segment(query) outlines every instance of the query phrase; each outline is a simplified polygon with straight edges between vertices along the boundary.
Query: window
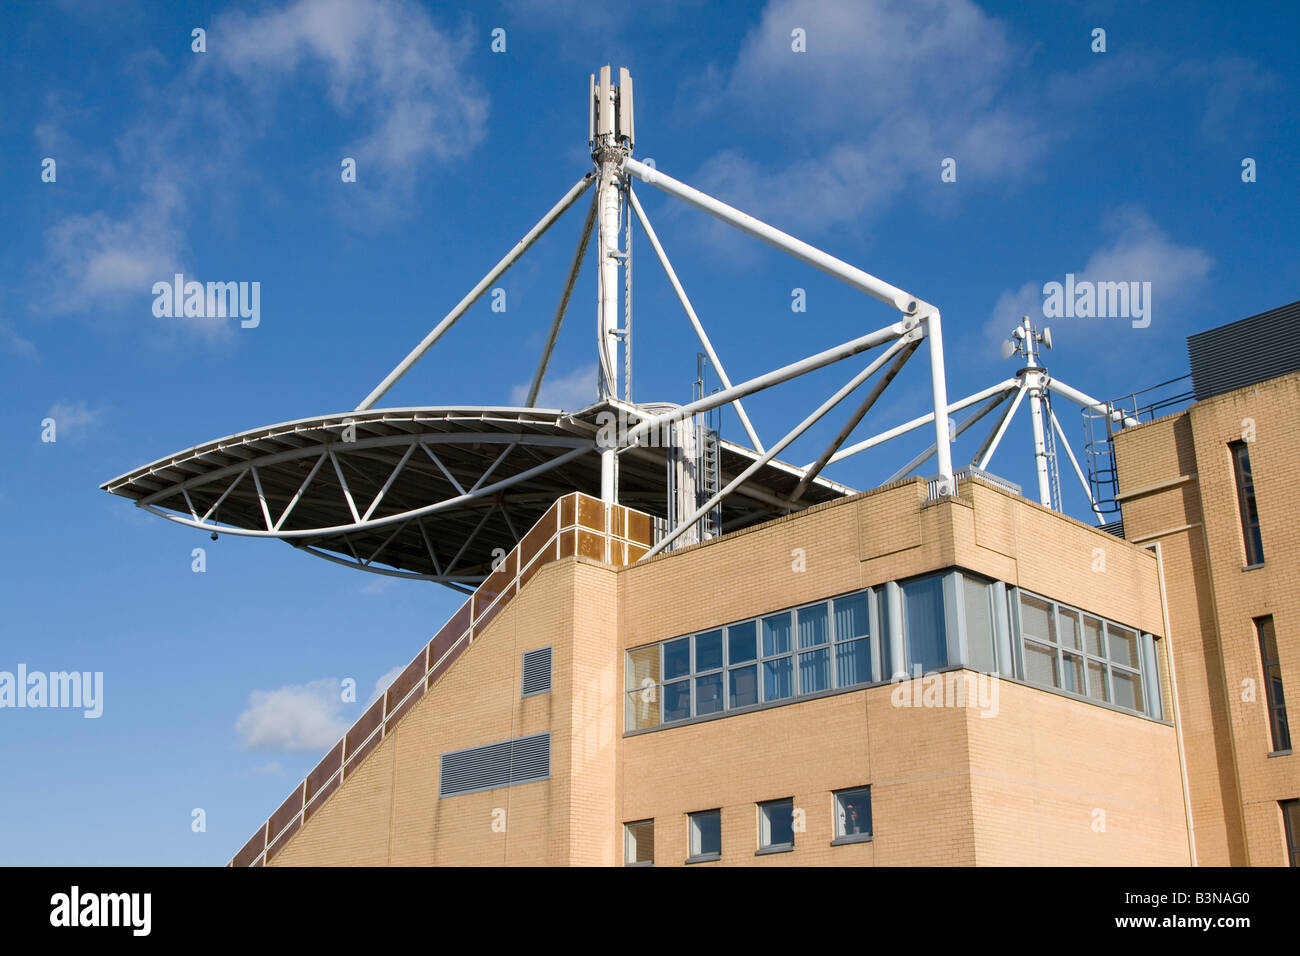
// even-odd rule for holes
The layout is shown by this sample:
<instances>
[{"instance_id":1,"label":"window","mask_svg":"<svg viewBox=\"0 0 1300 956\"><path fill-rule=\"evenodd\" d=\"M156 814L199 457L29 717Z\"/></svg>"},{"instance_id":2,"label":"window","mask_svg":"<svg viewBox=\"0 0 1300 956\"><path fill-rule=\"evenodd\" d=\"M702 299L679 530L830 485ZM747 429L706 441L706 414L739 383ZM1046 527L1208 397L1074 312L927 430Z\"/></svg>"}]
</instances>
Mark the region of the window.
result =
<instances>
[{"instance_id":1,"label":"window","mask_svg":"<svg viewBox=\"0 0 1300 956\"><path fill-rule=\"evenodd\" d=\"M747 621L727 628L728 678L728 706L733 709L755 705L758 701L758 682L757 621Z\"/></svg>"},{"instance_id":2,"label":"window","mask_svg":"<svg viewBox=\"0 0 1300 956\"><path fill-rule=\"evenodd\" d=\"M870 791L869 787L860 787L836 792L834 796L835 822L835 843L859 842L869 840L872 834Z\"/></svg>"},{"instance_id":3,"label":"window","mask_svg":"<svg viewBox=\"0 0 1300 956\"><path fill-rule=\"evenodd\" d=\"M625 866L647 866L653 864L654 856L654 820L644 820L625 824Z\"/></svg>"},{"instance_id":4,"label":"window","mask_svg":"<svg viewBox=\"0 0 1300 956\"><path fill-rule=\"evenodd\" d=\"M994 603L992 583L963 573L962 578L962 590L967 640L968 662L972 669L985 673L997 673L996 636L994 626Z\"/></svg>"},{"instance_id":5,"label":"window","mask_svg":"<svg viewBox=\"0 0 1300 956\"><path fill-rule=\"evenodd\" d=\"M872 681L869 602L869 595L864 592L833 600L834 618L835 662L838 687L847 687Z\"/></svg>"},{"instance_id":6,"label":"window","mask_svg":"<svg viewBox=\"0 0 1300 956\"><path fill-rule=\"evenodd\" d=\"M1282 810L1286 838L1289 866L1294 867L1300 867L1300 798L1281 802L1280 806Z\"/></svg>"},{"instance_id":7,"label":"window","mask_svg":"<svg viewBox=\"0 0 1300 956\"><path fill-rule=\"evenodd\" d=\"M788 798L759 804L759 852L779 852L793 849L794 842L793 823L793 798Z\"/></svg>"},{"instance_id":8,"label":"window","mask_svg":"<svg viewBox=\"0 0 1300 956\"><path fill-rule=\"evenodd\" d=\"M910 667L925 673L941 669L948 664L943 587L943 576L935 576L902 583L904 628L908 650Z\"/></svg>"},{"instance_id":9,"label":"window","mask_svg":"<svg viewBox=\"0 0 1300 956\"><path fill-rule=\"evenodd\" d=\"M793 696L793 669L791 655L791 617L790 612L768 616L762 619L763 681L763 701L781 700Z\"/></svg>"},{"instance_id":10,"label":"window","mask_svg":"<svg viewBox=\"0 0 1300 956\"><path fill-rule=\"evenodd\" d=\"M1267 616L1254 620L1258 635L1272 740L1273 752L1291 751L1291 744L1273 616Z\"/></svg>"},{"instance_id":11,"label":"window","mask_svg":"<svg viewBox=\"0 0 1300 956\"><path fill-rule=\"evenodd\" d=\"M1229 445L1233 460L1240 519L1245 549L1247 567L1254 567L1264 563L1260 524L1253 483L1253 479L1247 444L1240 440Z\"/></svg>"},{"instance_id":12,"label":"window","mask_svg":"<svg viewBox=\"0 0 1300 956\"><path fill-rule=\"evenodd\" d=\"M1144 691L1141 648L1138 631L1087 614L1076 609L1021 591L1019 595L1019 618L1024 667L1023 677L1028 683L1061 690L1142 713L1149 713ZM1152 675L1152 686L1158 687L1158 675Z\"/></svg>"},{"instance_id":13,"label":"window","mask_svg":"<svg viewBox=\"0 0 1300 956\"><path fill-rule=\"evenodd\" d=\"M661 722L660 703L661 648L658 644L631 650L627 653L626 696L626 707L625 730L631 730L657 726Z\"/></svg>"},{"instance_id":14,"label":"window","mask_svg":"<svg viewBox=\"0 0 1300 956\"><path fill-rule=\"evenodd\" d=\"M689 855L687 863L721 859L721 832L720 809L689 813L688 818Z\"/></svg>"},{"instance_id":15,"label":"window","mask_svg":"<svg viewBox=\"0 0 1300 956\"><path fill-rule=\"evenodd\" d=\"M806 694L831 689L828 604L822 603L797 610L799 641L799 693Z\"/></svg>"}]
</instances>

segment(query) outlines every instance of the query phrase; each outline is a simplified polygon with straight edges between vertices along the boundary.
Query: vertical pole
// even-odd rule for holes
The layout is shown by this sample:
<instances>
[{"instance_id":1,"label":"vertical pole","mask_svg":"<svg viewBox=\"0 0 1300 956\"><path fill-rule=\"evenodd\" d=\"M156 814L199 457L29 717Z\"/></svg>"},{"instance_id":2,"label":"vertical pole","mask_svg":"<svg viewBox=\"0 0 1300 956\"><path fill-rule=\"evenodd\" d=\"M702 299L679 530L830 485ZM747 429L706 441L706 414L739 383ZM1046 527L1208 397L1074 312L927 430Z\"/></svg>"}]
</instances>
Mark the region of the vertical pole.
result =
<instances>
[{"instance_id":1,"label":"vertical pole","mask_svg":"<svg viewBox=\"0 0 1300 956\"><path fill-rule=\"evenodd\" d=\"M600 272L598 314L598 338L600 374L600 394L602 398L618 399L617 347L619 267L618 250L618 233L620 198L618 186L618 171L612 162L601 162L599 196L599 228Z\"/></svg>"},{"instance_id":2,"label":"vertical pole","mask_svg":"<svg viewBox=\"0 0 1300 956\"><path fill-rule=\"evenodd\" d=\"M1029 393L1035 458L1040 504L1052 509L1051 491L1045 441L1045 434L1043 418L1043 405L1040 388L1036 384L1029 387Z\"/></svg>"},{"instance_id":3,"label":"vertical pole","mask_svg":"<svg viewBox=\"0 0 1300 956\"><path fill-rule=\"evenodd\" d=\"M940 494L954 494L954 485L951 452L951 441L940 313L936 310L925 318L931 361L932 392L935 415L934 420L936 439L936 458L942 490Z\"/></svg>"}]
</instances>

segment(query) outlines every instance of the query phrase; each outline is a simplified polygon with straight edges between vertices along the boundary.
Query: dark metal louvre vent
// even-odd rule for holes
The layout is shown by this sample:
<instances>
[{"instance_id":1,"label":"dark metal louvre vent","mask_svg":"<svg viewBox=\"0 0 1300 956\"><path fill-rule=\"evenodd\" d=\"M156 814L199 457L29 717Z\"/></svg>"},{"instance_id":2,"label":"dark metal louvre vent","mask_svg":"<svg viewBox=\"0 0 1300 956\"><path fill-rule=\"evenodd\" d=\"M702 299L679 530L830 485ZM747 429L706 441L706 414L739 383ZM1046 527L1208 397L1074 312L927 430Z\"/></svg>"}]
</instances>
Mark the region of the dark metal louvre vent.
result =
<instances>
[{"instance_id":1,"label":"dark metal louvre vent","mask_svg":"<svg viewBox=\"0 0 1300 956\"><path fill-rule=\"evenodd\" d=\"M546 647L528 651L523 654L522 673L522 691L521 696L525 697L551 691L551 675L552 647Z\"/></svg>"},{"instance_id":2,"label":"dark metal louvre vent","mask_svg":"<svg viewBox=\"0 0 1300 956\"><path fill-rule=\"evenodd\" d=\"M530 782L549 779L550 763L550 733L545 733L522 738L514 739L442 755L440 763L440 798Z\"/></svg>"}]
</instances>

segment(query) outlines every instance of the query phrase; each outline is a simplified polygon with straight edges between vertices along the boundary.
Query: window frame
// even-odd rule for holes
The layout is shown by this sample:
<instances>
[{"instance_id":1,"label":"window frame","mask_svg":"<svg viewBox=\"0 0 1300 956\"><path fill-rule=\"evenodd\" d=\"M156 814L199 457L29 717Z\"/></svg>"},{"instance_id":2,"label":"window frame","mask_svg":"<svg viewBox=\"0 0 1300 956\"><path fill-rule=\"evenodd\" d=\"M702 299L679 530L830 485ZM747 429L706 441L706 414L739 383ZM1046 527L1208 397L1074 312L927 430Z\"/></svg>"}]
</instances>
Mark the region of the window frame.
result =
<instances>
[{"instance_id":1,"label":"window frame","mask_svg":"<svg viewBox=\"0 0 1300 956\"><path fill-rule=\"evenodd\" d=\"M654 818L640 820L624 822L624 867L654 867ZM650 860L629 860L633 843L632 827L648 825L650 830Z\"/></svg>"},{"instance_id":2,"label":"window frame","mask_svg":"<svg viewBox=\"0 0 1300 956\"><path fill-rule=\"evenodd\" d=\"M832 791L832 846L871 842L874 838L874 821L871 805L871 785L864 785ZM841 816L841 800L856 793L865 795L867 829L865 833L851 834L841 832L843 824Z\"/></svg>"},{"instance_id":3,"label":"window frame","mask_svg":"<svg viewBox=\"0 0 1300 956\"><path fill-rule=\"evenodd\" d=\"M1228 444L1233 471L1238 507L1238 515L1245 562L1242 570L1248 570L1264 566L1265 554L1262 541L1262 530L1252 464L1249 453L1249 443L1243 440L1236 440Z\"/></svg>"},{"instance_id":4,"label":"window frame","mask_svg":"<svg viewBox=\"0 0 1300 956\"><path fill-rule=\"evenodd\" d=\"M1269 729L1269 736L1272 755L1284 755L1292 752L1292 741L1283 685L1280 656L1277 643L1275 619L1273 615L1264 615L1251 620L1256 633L1256 641L1260 656ZM1266 621L1274 657L1268 657L1264 627ZM1275 686L1278 693L1278 700L1273 699Z\"/></svg>"},{"instance_id":5,"label":"window frame","mask_svg":"<svg viewBox=\"0 0 1300 956\"><path fill-rule=\"evenodd\" d=\"M717 861L721 859L722 851L721 807L706 810L694 811L686 813L687 821L687 845L688 855L684 863L691 864ZM718 850L710 852L697 851L696 846L697 818L715 816L718 822Z\"/></svg>"},{"instance_id":6,"label":"window frame","mask_svg":"<svg viewBox=\"0 0 1300 956\"><path fill-rule=\"evenodd\" d=\"M757 849L755 855L763 855L793 851L796 844L795 833L793 825L794 797L786 797L756 803L758 828L757 833ZM778 806L788 806L789 810L791 835L789 843L764 843L763 832L764 823L766 820L770 834L771 824L768 814L769 810Z\"/></svg>"},{"instance_id":7,"label":"window frame","mask_svg":"<svg viewBox=\"0 0 1300 956\"><path fill-rule=\"evenodd\" d=\"M1016 632L1013 639L1020 659L1019 679L1029 686L1062 694L1130 714L1134 714L1156 720L1163 720L1163 700L1157 710L1153 694L1162 693L1158 670L1158 652L1153 655L1157 673L1148 676L1144 650L1146 636L1159 640L1140 629L1113 621L1099 614L1049 598L1027 589L1017 587L1007 589L1013 612L1011 616ZM1056 642L1049 644L1036 636L1026 634L1021 609L1025 596L1047 605ZM1037 647L1053 648L1056 684L1046 685L1029 679L1026 664L1026 642ZM1135 709L1118 703L1115 696L1116 672L1125 677L1135 678L1141 706ZM1133 636L1133 650L1138 664L1119 663L1111 654L1112 630ZM1065 661L1066 655L1079 658L1082 666L1082 688L1076 691L1064 687ZM1085 617L1101 624L1101 657L1089 650L1085 629ZM1062 609L1073 613L1078 626L1074 631L1078 642L1069 648L1064 647ZM1105 699L1092 696L1092 664L1099 667L1105 681Z\"/></svg>"},{"instance_id":8,"label":"window frame","mask_svg":"<svg viewBox=\"0 0 1300 956\"><path fill-rule=\"evenodd\" d=\"M1300 868L1300 798L1278 802L1282 815L1285 841L1289 865L1294 868Z\"/></svg>"}]
</instances>

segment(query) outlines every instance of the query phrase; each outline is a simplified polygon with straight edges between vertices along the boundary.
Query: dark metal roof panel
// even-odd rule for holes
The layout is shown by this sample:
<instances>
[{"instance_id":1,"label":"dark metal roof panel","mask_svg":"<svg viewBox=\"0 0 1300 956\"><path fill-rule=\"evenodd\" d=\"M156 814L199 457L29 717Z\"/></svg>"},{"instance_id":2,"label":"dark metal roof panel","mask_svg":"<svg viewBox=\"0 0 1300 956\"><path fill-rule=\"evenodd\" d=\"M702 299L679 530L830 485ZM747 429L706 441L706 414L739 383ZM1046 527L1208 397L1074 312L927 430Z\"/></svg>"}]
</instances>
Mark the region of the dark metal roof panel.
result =
<instances>
[{"instance_id":1,"label":"dark metal roof panel","mask_svg":"<svg viewBox=\"0 0 1300 956\"><path fill-rule=\"evenodd\" d=\"M1195 397L1199 401L1300 370L1300 301L1187 337L1187 344Z\"/></svg>"}]
</instances>

